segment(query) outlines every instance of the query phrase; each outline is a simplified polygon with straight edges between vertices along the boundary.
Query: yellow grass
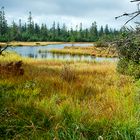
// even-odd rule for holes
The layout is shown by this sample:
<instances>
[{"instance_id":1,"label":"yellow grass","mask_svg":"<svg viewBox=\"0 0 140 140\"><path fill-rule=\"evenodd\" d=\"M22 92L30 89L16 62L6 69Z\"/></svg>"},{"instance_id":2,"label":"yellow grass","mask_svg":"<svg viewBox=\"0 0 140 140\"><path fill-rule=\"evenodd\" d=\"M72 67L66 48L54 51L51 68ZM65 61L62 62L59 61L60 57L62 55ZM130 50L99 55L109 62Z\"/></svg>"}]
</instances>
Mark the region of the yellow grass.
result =
<instances>
[{"instance_id":1,"label":"yellow grass","mask_svg":"<svg viewBox=\"0 0 140 140\"><path fill-rule=\"evenodd\" d=\"M74 44L78 43L79 44L85 44L90 43L91 45L91 42L27 42L15 41L11 41L13 42L9 42L8 45L13 46L46 46L52 44L62 44L66 43L67 44L72 44L70 43ZM3 42L0 42L1 47L2 46L7 44Z\"/></svg>"},{"instance_id":2,"label":"yellow grass","mask_svg":"<svg viewBox=\"0 0 140 140\"><path fill-rule=\"evenodd\" d=\"M136 118L137 113L138 104L136 104L134 88L135 87L134 83L133 78L126 76L118 74L116 70L116 63L108 62L99 62L101 63L93 62L70 62L46 60L40 61L42 60L24 59L18 56L14 56L14 54L5 54L5 57L0 56L0 62L7 61L17 60L21 59L24 63L23 68L24 66L25 74L23 77L12 77L0 79L0 85L14 85L14 88L3 88L7 90L11 90L11 92L8 91L10 95L6 96L5 100L9 97L14 96L13 100L8 99L8 103L7 108L13 108L16 113L11 114L15 117L19 115L18 119L23 118L27 121L30 126L34 127L33 132L29 133L31 136L39 132L38 135L41 139L41 135L44 131L42 138L46 134L48 139L62 139L64 135L65 139L70 139L74 136L76 140L77 139L97 139L101 135L106 139L110 138L113 139L125 138L129 138L129 134L133 136L135 135L135 128L137 128L138 130L139 118ZM38 111L44 114L43 118L39 118ZM66 137L67 134L72 135L70 138ZM44 124L40 125L44 120L46 120ZM26 126L22 128L23 133ZM25 129L26 133L28 133L28 130ZM121 138L117 133L121 134ZM12 130L12 127L7 126ZM4 95L0 97L2 97L6 94L4 91ZM45 125L49 123L48 127ZM39 120L41 122L38 124ZM34 114L32 113L34 110ZM7 119L5 122L9 120ZM7 131L10 129L6 129ZM15 132L19 130L17 129Z\"/></svg>"},{"instance_id":3,"label":"yellow grass","mask_svg":"<svg viewBox=\"0 0 140 140\"><path fill-rule=\"evenodd\" d=\"M98 48L93 46L87 47L71 46L73 47L65 46L64 49L59 49L43 50L39 50L39 53L52 52L50 53L63 54L78 55L88 55L100 57L116 57L118 56L117 53L116 49L112 47L102 47Z\"/></svg>"}]
</instances>

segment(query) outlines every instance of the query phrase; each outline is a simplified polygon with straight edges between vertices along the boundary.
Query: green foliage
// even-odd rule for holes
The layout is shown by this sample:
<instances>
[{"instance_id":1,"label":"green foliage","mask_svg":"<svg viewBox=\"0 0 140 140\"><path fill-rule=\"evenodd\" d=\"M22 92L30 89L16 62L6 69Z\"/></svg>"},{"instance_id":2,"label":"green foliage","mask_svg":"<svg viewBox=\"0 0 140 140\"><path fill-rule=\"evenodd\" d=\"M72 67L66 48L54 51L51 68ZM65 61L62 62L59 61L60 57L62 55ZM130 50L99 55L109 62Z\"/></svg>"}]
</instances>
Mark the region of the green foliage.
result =
<instances>
[{"instance_id":1,"label":"green foliage","mask_svg":"<svg viewBox=\"0 0 140 140\"><path fill-rule=\"evenodd\" d=\"M136 30L135 32L128 32L126 35L125 32L122 34L123 36L122 40L118 43L118 47L117 47L119 55L120 60L119 60L118 64L118 68L117 68L120 73L130 75L135 77L136 78L140 78L140 44L139 35L139 31Z\"/></svg>"},{"instance_id":2,"label":"green foliage","mask_svg":"<svg viewBox=\"0 0 140 140\"><path fill-rule=\"evenodd\" d=\"M133 76L136 78L140 78L140 63L137 63L131 60L124 58L120 58L118 63L117 68L118 72L124 74L128 75Z\"/></svg>"},{"instance_id":3,"label":"green foliage","mask_svg":"<svg viewBox=\"0 0 140 140\"><path fill-rule=\"evenodd\" d=\"M13 21L12 25L7 25L4 9L3 7L0 11L0 41L6 42L7 41L54 41L73 42L94 42L100 40L98 39L106 35L110 35L110 37L114 36L115 34L115 30L109 30L109 28L107 24L104 28L102 25L99 31L98 28L98 27L96 22L93 22L89 28L85 29L83 29L83 26L81 22L80 25L77 25L75 30L71 26L71 29L67 29L66 25L64 23L62 27L61 26L58 22L57 25L55 22L53 23L51 28L49 29L46 24L39 25L33 21L32 14L33 13L29 12L28 20L27 23L22 23L22 20L20 19L18 24Z\"/></svg>"},{"instance_id":4,"label":"green foliage","mask_svg":"<svg viewBox=\"0 0 140 140\"><path fill-rule=\"evenodd\" d=\"M2 34L2 36L6 34L8 29L7 24L7 23L5 15L4 7L2 7L0 11L0 37Z\"/></svg>"},{"instance_id":5,"label":"green foliage","mask_svg":"<svg viewBox=\"0 0 140 140\"><path fill-rule=\"evenodd\" d=\"M139 36L137 37L138 36L134 36L134 37L126 39L121 43L119 44L118 49L119 53L119 57L122 58L127 59L136 63L139 63L140 61L140 43Z\"/></svg>"}]
</instances>

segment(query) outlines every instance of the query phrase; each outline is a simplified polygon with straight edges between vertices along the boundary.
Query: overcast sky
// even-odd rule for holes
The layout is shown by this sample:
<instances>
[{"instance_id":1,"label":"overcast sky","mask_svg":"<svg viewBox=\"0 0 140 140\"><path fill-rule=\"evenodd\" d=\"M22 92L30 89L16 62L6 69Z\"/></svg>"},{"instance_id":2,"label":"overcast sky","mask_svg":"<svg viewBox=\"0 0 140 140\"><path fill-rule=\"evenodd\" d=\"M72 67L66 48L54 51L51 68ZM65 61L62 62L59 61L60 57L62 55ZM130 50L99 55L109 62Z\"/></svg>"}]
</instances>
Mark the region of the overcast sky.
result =
<instances>
[{"instance_id":1,"label":"overcast sky","mask_svg":"<svg viewBox=\"0 0 140 140\"><path fill-rule=\"evenodd\" d=\"M13 20L17 22L21 18L23 22L27 21L29 10L30 12L31 10L34 21L40 24L41 22L45 23L49 26L51 26L53 21L60 22L61 24L65 22L68 27L74 26L81 23L82 22L84 27L88 27L90 26L92 22L96 21L99 26L102 25L108 24L109 26L114 28L118 28L123 25L127 18L123 18L116 21L114 17L122 14L125 12L130 11L130 12L134 11L136 7L136 3L130 3L130 0L0 0L0 5L5 7L6 16L9 24L13 21Z\"/></svg>"}]
</instances>

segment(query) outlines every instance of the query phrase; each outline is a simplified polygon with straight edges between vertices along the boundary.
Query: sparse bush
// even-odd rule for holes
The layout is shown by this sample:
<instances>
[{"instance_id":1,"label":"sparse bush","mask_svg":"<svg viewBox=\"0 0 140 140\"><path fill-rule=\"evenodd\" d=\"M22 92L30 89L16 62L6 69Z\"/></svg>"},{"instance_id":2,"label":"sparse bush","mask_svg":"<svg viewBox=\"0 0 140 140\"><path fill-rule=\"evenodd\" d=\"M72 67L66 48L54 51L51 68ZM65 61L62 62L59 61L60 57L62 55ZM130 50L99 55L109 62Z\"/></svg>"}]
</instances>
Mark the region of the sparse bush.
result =
<instances>
[{"instance_id":1,"label":"sparse bush","mask_svg":"<svg viewBox=\"0 0 140 140\"><path fill-rule=\"evenodd\" d=\"M109 46L106 42L102 41L98 41L95 45L97 47L108 47Z\"/></svg>"}]
</instances>

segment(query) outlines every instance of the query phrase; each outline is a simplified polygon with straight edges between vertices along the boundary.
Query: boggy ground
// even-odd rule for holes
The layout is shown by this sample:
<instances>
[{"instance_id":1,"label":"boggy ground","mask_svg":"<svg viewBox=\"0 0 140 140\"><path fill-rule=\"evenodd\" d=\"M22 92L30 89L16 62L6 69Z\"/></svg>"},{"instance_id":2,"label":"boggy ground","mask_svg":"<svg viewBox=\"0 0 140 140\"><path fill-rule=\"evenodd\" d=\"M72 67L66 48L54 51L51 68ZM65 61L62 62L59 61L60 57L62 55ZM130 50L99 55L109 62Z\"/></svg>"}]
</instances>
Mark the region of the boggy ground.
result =
<instances>
[{"instance_id":1,"label":"boggy ground","mask_svg":"<svg viewBox=\"0 0 140 140\"><path fill-rule=\"evenodd\" d=\"M99 139L112 140L129 140L140 139L139 102L139 88L140 83L139 81L135 82L133 78L128 76L120 75L116 72L116 63L106 62L75 62L71 61L67 62L63 61L43 60L42 61L22 58L14 54L7 53L3 56L0 56L1 65L8 62L21 60L23 60L24 76L0 75L0 139L23 139L44 140L48 139L61 140L95 140Z\"/></svg>"},{"instance_id":2,"label":"boggy ground","mask_svg":"<svg viewBox=\"0 0 140 140\"><path fill-rule=\"evenodd\" d=\"M98 47L92 46L86 47L74 46L70 47L72 46L66 46L62 49L57 49L45 50L41 49L43 50L39 50L39 53L51 52L51 53L58 54L62 54L77 55L88 55L98 57L118 57L117 51L115 47Z\"/></svg>"}]
</instances>

